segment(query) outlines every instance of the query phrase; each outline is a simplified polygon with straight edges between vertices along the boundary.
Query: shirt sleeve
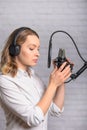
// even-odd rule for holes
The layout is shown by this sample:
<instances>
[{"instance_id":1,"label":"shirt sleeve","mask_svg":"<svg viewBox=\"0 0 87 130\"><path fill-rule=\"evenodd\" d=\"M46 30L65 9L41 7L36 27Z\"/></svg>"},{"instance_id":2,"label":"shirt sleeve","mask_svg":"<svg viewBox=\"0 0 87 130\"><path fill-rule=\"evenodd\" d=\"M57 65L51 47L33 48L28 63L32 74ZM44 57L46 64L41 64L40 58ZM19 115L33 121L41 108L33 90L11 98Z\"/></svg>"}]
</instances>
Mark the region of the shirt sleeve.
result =
<instances>
[{"instance_id":1,"label":"shirt sleeve","mask_svg":"<svg viewBox=\"0 0 87 130\"><path fill-rule=\"evenodd\" d=\"M59 117L62 113L64 111L64 107L63 106L62 110L53 102L52 101L49 111L49 113L53 116Z\"/></svg>"},{"instance_id":2,"label":"shirt sleeve","mask_svg":"<svg viewBox=\"0 0 87 130\"><path fill-rule=\"evenodd\" d=\"M13 82L8 79L4 78L1 78L0 76L0 88L1 98L5 105L8 107L9 111L10 111L20 118L25 122L31 127L39 125L43 120L44 122L44 115L40 107L36 106L37 105L32 104L31 99L27 99L21 92L17 85Z\"/></svg>"}]
</instances>

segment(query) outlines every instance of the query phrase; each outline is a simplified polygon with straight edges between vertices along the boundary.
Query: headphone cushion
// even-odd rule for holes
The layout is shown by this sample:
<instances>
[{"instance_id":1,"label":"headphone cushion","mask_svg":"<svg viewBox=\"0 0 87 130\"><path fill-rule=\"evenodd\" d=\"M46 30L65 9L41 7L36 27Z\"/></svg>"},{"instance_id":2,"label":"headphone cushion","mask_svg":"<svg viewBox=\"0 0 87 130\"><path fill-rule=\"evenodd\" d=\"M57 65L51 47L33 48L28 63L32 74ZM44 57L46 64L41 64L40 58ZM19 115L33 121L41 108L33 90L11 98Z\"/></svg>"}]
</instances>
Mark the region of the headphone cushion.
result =
<instances>
[{"instance_id":1,"label":"headphone cushion","mask_svg":"<svg viewBox=\"0 0 87 130\"><path fill-rule=\"evenodd\" d=\"M15 56L19 55L20 51L20 47L21 49L20 45L11 45L9 48L9 53L11 56Z\"/></svg>"}]
</instances>

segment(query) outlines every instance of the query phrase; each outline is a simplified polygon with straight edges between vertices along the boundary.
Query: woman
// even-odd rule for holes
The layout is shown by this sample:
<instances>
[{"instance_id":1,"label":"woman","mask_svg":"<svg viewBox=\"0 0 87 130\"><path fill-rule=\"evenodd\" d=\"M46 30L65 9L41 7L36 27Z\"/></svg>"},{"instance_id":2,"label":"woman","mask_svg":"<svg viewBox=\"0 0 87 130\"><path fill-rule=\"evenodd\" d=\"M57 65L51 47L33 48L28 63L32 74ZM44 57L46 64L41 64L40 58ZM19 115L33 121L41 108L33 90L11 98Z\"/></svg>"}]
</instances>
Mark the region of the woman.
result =
<instances>
[{"instance_id":1,"label":"woman","mask_svg":"<svg viewBox=\"0 0 87 130\"><path fill-rule=\"evenodd\" d=\"M64 100L64 83L70 76L71 75L70 66L65 67L66 63L66 62L62 64L60 68L55 67L53 71L50 75L49 80L47 87L46 88L44 84L34 71L34 70L31 68L37 64L40 53L39 55L40 42L38 34L33 30L29 28L25 27L21 27L12 32L8 39L2 52L1 59L1 66L0 85L0 89L2 104L3 109L5 113L7 123L6 124L6 130L47 130L47 122L48 112L49 110L52 115L58 116L63 112Z\"/></svg>"}]
</instances>

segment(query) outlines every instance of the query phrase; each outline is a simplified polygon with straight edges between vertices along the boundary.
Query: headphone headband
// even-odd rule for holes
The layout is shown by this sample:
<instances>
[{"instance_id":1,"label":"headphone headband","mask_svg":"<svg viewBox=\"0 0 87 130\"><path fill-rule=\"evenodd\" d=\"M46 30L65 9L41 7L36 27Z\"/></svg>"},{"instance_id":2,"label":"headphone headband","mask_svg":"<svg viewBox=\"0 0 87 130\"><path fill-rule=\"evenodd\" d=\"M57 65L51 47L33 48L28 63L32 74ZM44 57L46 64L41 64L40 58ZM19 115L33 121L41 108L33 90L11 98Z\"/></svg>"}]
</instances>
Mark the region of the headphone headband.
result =
<instances>
[{"instance_id":1,"label":"headphone headband","mask_svg":"<svg viewBox=\"0 0 87 130\"><path fill-rule=\"evenodd\" d=\"M14 35L14 36L12 44L16 45L16 41L20 33L21 32L27 29L29 30L29 28L27 27L21 27L17 29Z\"/></svg>"}]
</instances>

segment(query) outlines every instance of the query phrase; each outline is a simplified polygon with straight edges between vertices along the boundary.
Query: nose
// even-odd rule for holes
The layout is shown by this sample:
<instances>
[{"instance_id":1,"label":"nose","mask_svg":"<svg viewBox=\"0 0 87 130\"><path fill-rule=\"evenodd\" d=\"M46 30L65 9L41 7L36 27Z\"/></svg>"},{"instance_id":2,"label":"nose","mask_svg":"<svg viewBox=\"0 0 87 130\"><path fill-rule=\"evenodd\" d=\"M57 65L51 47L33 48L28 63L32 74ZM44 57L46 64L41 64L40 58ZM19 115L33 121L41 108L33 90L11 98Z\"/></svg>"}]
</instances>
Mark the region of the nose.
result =
<instances>
[{"instance_id":1,"label":"nose","mask_svg":"<svg viewBox=\"0 0 87 130\"><path fill-rule=\"evenodd\" d=\"M39 50L36 50L35 55L36 53L36 57L37 55L39 58L40 54Z\"/></svg>"}]
</instances>

